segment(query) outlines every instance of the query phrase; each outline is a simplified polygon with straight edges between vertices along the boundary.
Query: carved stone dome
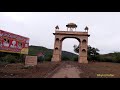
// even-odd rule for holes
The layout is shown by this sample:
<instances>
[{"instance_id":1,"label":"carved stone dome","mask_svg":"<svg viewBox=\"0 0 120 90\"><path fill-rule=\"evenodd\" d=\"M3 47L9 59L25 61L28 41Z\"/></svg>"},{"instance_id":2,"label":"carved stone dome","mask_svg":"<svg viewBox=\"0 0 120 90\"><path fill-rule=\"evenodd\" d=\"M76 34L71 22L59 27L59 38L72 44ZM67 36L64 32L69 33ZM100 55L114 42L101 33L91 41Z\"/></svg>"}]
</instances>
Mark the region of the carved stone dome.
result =
<instances>
[{"instance_id":1,"label":"carved stone dome","mask_svg":"<svg viewBox=\"0 0 120 90\"><path fill-rule=\"evenodd\" d=\"M68 23L66 26L66 27L71 28L76 28L78 26L74 23Z\"/></svg>"}]
</instances>

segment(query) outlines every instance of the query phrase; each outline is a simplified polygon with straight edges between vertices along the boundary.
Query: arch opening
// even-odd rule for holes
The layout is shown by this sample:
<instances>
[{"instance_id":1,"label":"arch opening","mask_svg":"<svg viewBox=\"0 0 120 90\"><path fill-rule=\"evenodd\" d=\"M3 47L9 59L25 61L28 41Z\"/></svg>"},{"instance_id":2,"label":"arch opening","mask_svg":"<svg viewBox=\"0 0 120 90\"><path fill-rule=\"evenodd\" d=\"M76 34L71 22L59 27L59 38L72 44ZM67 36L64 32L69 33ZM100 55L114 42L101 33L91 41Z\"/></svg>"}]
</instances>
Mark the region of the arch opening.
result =
<instances>
[{"instance_id":1,"label":"arch opening","mask_svg":"<svg viewBox=\"0 0 120 90\"><path fill-rule=\"evenodd\" d=\"M85 56L86 54L86 50L84 49L82 49L82 56Z\"/></svg>"},{"instance_id":2,"label":"arch opening","mask_svg":"<svg viewBox=\"0 0 120 90\"><path fill-rule=\"evenodd\" d=\"M82 49L82 52L85 53L87 51L84 49Z\"/></svg>"},{"instance_id":3,"label":"arch opening","mask_svg":"<svg viewBox=\"0 0 120 90\"><path fill-rule=\"evenodd\" d=\"M78 61L79 55L79 53L75 53L73 45L74 46L75 45L79 45L80 44L80 40L77 39L79 38L74 38L70 37L72 38L68 37L64 37L63 39L62 37L62 42L61 46L62 44L61 49L61 60L64 61Z\"/></svg>"},{"instance_id":4,"label":"arch opening","mask_svg":"<svg viewBox=\"0 0 120 90\"><path fill-rule=\"evenodd\" d=\"M82 41L82 45L86 45L87 43L87 41L85 39Z\"/></svg>"},{"instance_id":5,"label":"arch opening","mask_svg":"<svg viewBox=\"0 0 120 90\"><path fill-rule=\"evenodd\" d=\"M56 41L59 41L59 38L56 38Z\"/></svg>"},{"instance_id":6,"label":"arch opening","mask_svg":"<svg viewBox=\"0 0 120 90\"><path fill-rule=\"evenodd\" d=\"M90 35L89 36L88 32L73 31L70 31L73 29L71 29L66 31L62 31L58 30L60 31L55 31L55 33L53 33L55 36L54 50L53 53L52 61L57 61L57 62L62 60L61 56L62 58L62 50L65 51L63 50L71 52L70 48L69 50L64 49L65 42L67 40L65 40L66 38L69 39L67 38L71 39L71 38L75 40L77 40L78 44L76 45L79 45L78 50L78 54L79 58L77 57L78 59L76 60L80 63L88 63L87 56L87 48L88 38ZM66 44L67 46L65 48L69 48L72 47L72 53L74 53L74 48L73 46L77 43L71 42ZM68 27L72 28L71 27L75 28L77 27L74 23L70 23L69 22ZM68 59L72 59L69 57L74 55L70 54ZM58 49L56 48L57 46L58 48Z\"/></svg>"},{"instance_id":7,"label":"arch opening","mask_svg":"<svg viewBox=\"0 0 120 90\"><path fill-rule=\"evenodd\" d=\"M58 50L58 47L56 47L55 50Z\"/></svg>"},{"instance_id":8,"label":"arch opening","mask_svg":"<svg viewBox=\"0 0 120 90\"><path fill-rule=\"evenodd\" d=\"M55 53L58 54L58 47L55 48Z\"/></svg>"},{"instance_id":9,"label":"arch opening","mask_svg":"<svg viewBox=\"0 0 120 90\"><path fill-rule=\"evenodd\" d=\"M79 41L77 42L81 42L81 41L78 37L64 37L60 40L63 41L66 39L75 39Z\"/></svg>"}]
</instances>

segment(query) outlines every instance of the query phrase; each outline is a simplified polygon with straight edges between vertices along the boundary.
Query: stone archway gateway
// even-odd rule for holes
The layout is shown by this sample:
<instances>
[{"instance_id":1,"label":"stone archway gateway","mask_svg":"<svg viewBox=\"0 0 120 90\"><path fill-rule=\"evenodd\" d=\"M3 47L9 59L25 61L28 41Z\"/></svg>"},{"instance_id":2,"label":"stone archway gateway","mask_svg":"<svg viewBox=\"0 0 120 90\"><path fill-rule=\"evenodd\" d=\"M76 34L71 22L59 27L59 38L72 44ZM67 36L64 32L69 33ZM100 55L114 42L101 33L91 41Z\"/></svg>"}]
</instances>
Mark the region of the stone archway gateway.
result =
<instances>
[{"instance_id":1,"label":"stone archway gateway","mask_svg":"<svg viewBox=\"0 0 120 90\"><path fill-rule=\"evenodd\" d=\"M62 43L64 39L69 38L74 38L78 40L79 42L79 53L78 62L81 63L88 63L87 56L87 50L88 42L88 38L90 35L88 33L88 28L86 25L85 29L85 32L77 31L76 32L77 25L73 23L70 23L66 25L67 29L67 31L60 31L58 26L55 27L56 31L55 29L55 33L53 33L55 36L55 40L53 54L52 61L61 61L61 57L62 47Z\"/></svg>"}]
</instances>

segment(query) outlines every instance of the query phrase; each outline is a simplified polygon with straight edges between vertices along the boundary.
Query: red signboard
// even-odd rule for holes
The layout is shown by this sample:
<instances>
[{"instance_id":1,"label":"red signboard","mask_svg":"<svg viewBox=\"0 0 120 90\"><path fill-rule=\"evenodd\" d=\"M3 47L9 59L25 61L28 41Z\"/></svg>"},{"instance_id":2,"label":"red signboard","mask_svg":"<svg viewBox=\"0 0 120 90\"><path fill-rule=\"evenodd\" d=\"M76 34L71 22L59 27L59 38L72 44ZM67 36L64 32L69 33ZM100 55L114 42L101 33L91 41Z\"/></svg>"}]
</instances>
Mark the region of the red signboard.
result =
<instances>
[{"instance_id":1,"label":"red signboard","mask_svg":"<svg viewBox=\"0 0 120 90\"><path fill-rule=\"evenodd\" d=\"M29 40L29 38L18 35L8 32L1 30L0 31L0 51L3 52L10 52L15 53L28 54Z\"/></svg>"}]
</instances>

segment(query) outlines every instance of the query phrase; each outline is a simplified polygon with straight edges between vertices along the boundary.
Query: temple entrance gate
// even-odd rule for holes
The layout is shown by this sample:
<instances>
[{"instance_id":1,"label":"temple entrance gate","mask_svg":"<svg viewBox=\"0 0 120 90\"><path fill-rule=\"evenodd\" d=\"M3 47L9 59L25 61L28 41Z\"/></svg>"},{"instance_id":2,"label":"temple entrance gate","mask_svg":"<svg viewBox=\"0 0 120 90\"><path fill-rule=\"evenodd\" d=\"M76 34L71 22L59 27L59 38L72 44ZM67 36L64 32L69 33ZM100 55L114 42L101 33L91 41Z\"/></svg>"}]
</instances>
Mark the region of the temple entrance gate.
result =
<instances>
[{"instance_id":1,"label":"temple entrance gate","mask_svg":"<svg viewBox=\"0 0 120 90\"><path fill-rule=\"evenodd\" d=\"M87 56L87 51L88 41L88 37L91 35L88 35L88 27L85 28L85 32L81 32L77 31L76 30L77 25L73 23L68 23L70 24L66 25L67 29L67 31L60 31L58 26L54 27L56 28L55 33L53 33L55 36L54 48L53 52L52 61L61 61L61 57L62 47L62 43L64 39L69 38L74 38L78 40L79 42L79 53L78 62L81 63L88 63ZM75 31L72 30L75 29Z\"/></svg>"}]
</instances>

